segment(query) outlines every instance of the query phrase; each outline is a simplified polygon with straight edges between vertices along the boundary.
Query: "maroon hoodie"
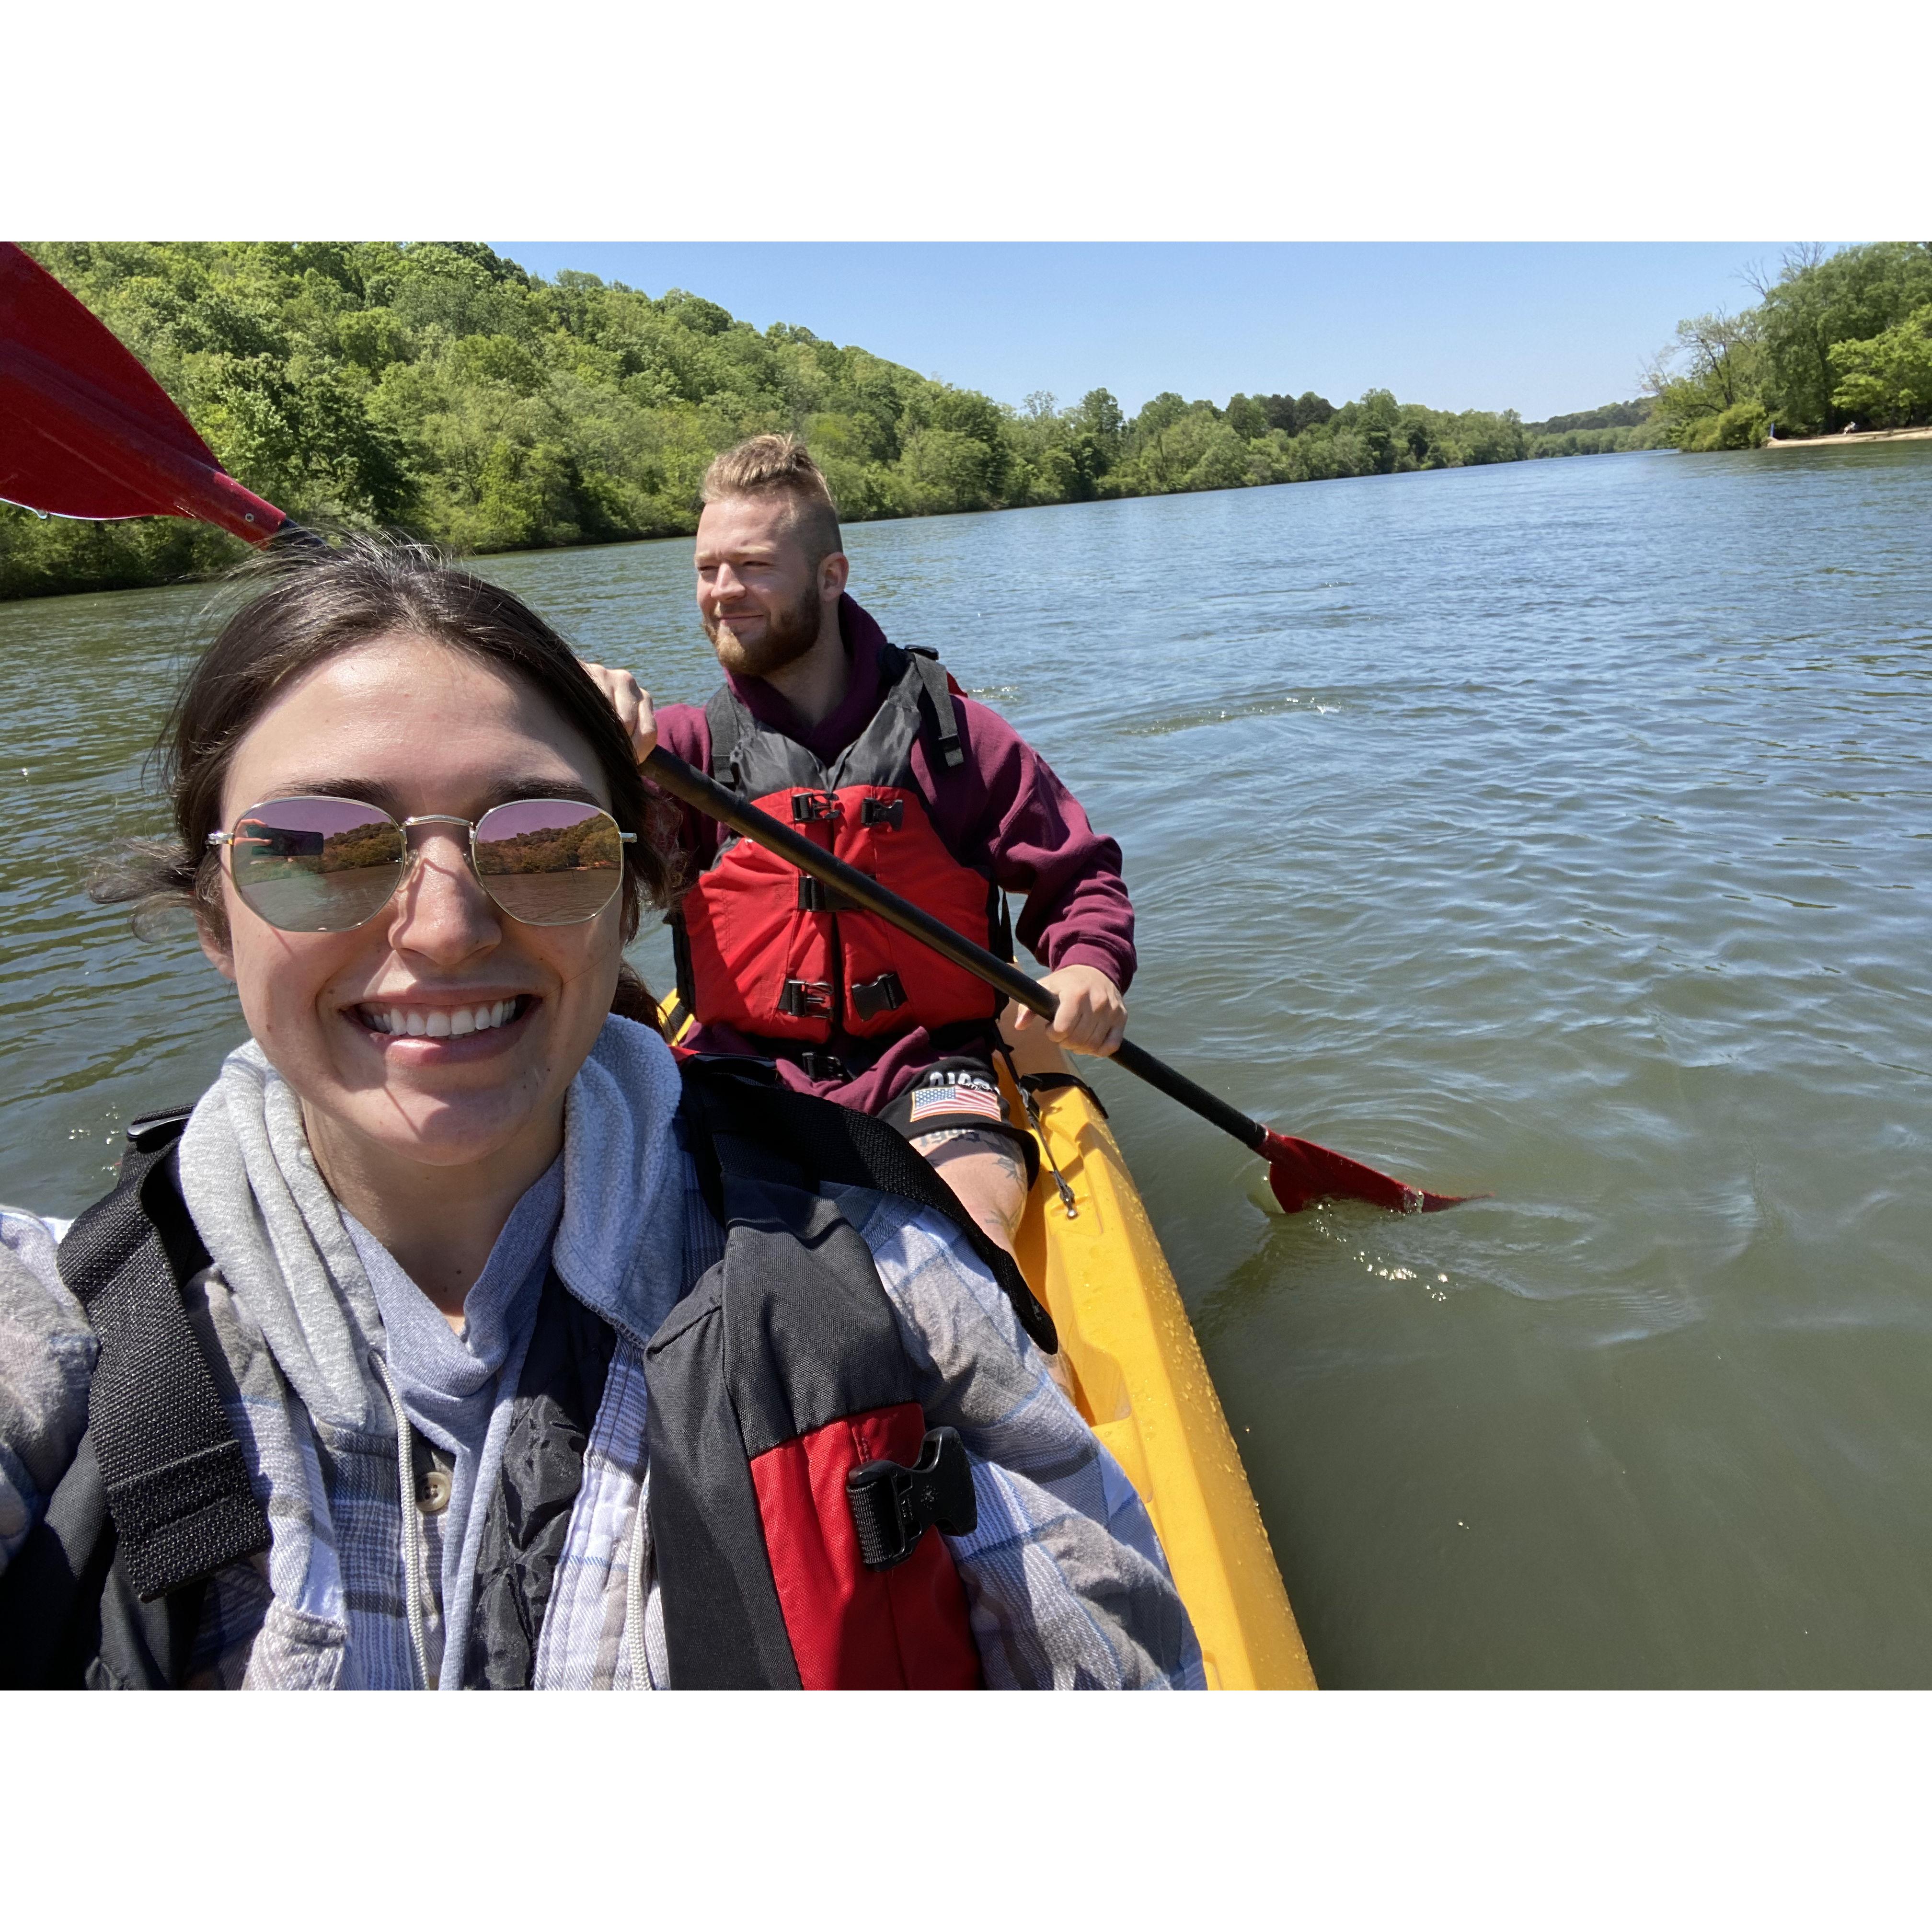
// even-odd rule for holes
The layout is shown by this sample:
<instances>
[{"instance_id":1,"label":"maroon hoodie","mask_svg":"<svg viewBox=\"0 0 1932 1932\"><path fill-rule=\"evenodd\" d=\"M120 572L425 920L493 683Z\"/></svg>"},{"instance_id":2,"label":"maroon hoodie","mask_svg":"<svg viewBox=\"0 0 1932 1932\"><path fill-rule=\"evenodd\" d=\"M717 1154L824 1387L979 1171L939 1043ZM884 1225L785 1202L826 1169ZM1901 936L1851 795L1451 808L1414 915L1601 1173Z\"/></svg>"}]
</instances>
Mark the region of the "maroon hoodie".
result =
<instances>
[{"instance_id":1,"label":"maroon hoodie","mask_svg":"<svg viewBox=\"0 0 1932 1932\"><path fill-rule=\"evenodd\" d=\"M955 699L964 763L934 772L922 734L911 751L912 779L942 840L957 859L988 874L1002 889L1026 898L1015 932L1050 971L1074 963L1093 965L1125 992L1134 974L1133 913L1123 880L1118 844L1094 833L1083 810L1046 764L998 713L967 698ZM695 1029L682 1043L699 1051L750 1054L775 1059L788 1085L875 1112L947 1052L922 1028L886 1040L856 1040L838 1032L819 1050L837 1055L856 1077L835 1082L809 1080L796 1060L802 1043L752 1037L721 1024ZM731 689L758 721L796 740L827 764L862 733L881 703L880 656L885 636L875 621L848 595L839 603L840 625L851 665L846 697L822 724L808 728L778 692L763 680L726 674ZM710 729L702 707L674 704L658 712L658 736L668 748L701 770L710 770ZM719 827L687 808L682 812L680 843L699 868L708 865L717 850Z\"/></svg>"}]
</instances>

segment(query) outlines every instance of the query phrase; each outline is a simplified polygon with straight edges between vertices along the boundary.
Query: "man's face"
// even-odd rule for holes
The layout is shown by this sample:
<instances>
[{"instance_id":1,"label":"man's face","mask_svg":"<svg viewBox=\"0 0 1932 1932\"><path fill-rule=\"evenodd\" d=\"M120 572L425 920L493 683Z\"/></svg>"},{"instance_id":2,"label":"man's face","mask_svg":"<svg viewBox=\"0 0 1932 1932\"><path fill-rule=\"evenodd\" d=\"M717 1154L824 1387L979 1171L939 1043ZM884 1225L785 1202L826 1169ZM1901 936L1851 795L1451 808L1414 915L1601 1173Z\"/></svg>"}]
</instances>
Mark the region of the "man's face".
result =
<instances>
[{"instance_id":1,"label":"man's face","mask_svg":"<svg viewBox=\"0 0 1932 1932\"><path fill-rule=\"evenodd\" d=\"M826 604L836 603L839 586L832 557L813 566L793 527L793 505L785 495L771 493L728 498L704 506L696 538L696 594L701 621L722 667L736 675L760 678L802 657L818 640Z\"/></svg>"}]
</instances>

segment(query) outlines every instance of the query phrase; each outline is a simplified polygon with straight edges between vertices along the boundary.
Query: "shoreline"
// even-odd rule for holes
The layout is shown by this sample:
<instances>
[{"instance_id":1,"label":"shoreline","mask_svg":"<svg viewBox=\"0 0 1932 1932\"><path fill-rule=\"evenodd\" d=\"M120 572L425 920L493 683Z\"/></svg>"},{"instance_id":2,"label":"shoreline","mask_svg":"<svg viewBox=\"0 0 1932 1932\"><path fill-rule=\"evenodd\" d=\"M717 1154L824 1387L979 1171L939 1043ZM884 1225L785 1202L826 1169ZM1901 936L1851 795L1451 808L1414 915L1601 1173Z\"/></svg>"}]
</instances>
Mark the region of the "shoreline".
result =
<instances>
[{"instance_id":1,"label":"shoreline","mask_svg":"<svg viewBox=\"0 0 1932 1932\"><path fill-rule=\"evenodd\" d=\"M1886 441L1932 439L1932 426L1894 430L1853 432L1804 438L1769 438L1759 446L1761 449L1775 450L1810 447L1839 446Z\"/></svg>"}]
</instances>

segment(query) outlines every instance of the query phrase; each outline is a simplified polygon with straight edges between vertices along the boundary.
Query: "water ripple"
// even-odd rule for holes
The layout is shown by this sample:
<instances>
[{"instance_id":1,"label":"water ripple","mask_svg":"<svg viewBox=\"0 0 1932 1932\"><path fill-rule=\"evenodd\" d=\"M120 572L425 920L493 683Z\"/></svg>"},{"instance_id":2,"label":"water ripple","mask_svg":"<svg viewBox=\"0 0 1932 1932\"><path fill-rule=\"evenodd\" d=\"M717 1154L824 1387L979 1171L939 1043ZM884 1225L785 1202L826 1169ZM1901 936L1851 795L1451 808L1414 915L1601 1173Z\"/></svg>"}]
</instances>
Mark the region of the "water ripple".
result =
<instances>
[{"instance_id":1,"label":"water ripple","mask_svg":"<svg viewBox=\"0 0 1932 1932\"><path fill-rule=\"evenodd\" d=\"M1135 1034L1246 1109L1435 1186L1496 1194L1448 1215L1399 1219L1346 1207L1270 1220L1249 1201L1259 1172L1244 1151L1108 1069L1097 1074L1190 1304L1322 1676L1333 1684L1932 1683L1932 979L1926 967L1932 445L1784 457L1639 455L880 526L850 532L856 593L902 640L927 644L1030 738L1124 848L1141 922ZM13 1068L0 1195L68 1213L97 1190L122 1119L196 1091L241 1029L233 1000L185 938L142 945L79 894L86 860L111 834L152 824L142 754L206 596L173 591L0 608L20 691L0 778L0 994ZM489 562L603 662L631 665L661 698L702 699L714 674L692 614L686 541ZM648 974L668 964L657 934L639 949Z\"/></svg>"}]
</instances>

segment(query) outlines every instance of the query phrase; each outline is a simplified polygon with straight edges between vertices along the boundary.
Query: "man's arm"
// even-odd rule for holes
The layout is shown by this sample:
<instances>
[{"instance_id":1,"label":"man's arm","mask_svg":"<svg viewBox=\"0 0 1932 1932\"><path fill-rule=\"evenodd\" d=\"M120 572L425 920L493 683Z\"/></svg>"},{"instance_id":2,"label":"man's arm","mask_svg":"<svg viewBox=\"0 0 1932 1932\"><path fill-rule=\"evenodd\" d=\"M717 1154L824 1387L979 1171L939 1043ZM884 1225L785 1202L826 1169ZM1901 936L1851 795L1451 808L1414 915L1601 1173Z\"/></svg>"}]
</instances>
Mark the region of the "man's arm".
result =
<instances>
[{"instance_id":1,"label":"man's arm","mask_svg":"<svg viewBox=\"0 0 1932 1932\"><path fill-rule=\"evenodd\" d=\"M1118 844L1095 832L1082 807L1040 754L998 714L967 698L954 700L968 762L937 784L922 741L914 748L914 772L934 805L939 831L956 854L986 867L999 886L1025 896L1015 936L1049 968L1042 982L1060 997L1060 1010L1049 1030L1058 1044L1085 1053L1111 1054L1124 1034L1127 1015L1124 996L1135 972L1134 914L1121 873ZM1043 1023L1017 1006L1009 1007L1004 1024L1017 1034Z\"/></svg>"}]
</instances>

